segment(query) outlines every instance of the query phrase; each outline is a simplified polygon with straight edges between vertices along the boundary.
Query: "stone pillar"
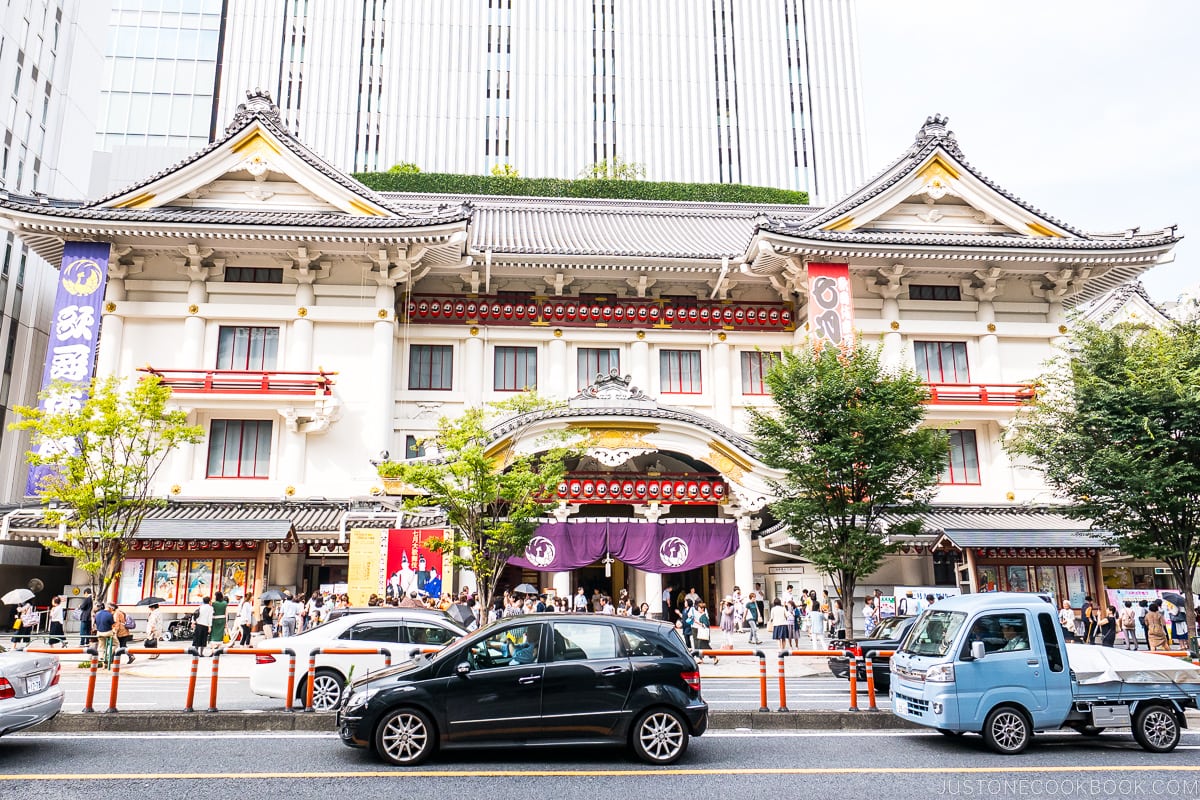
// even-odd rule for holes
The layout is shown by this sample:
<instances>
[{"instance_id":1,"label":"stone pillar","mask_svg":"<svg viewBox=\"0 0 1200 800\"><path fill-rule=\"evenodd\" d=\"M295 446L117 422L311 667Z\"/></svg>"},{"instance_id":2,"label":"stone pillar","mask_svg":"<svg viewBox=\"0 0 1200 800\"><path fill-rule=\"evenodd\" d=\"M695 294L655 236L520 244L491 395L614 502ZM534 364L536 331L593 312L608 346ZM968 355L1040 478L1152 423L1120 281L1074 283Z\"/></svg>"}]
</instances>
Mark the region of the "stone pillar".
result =
<instances>
[{"instance_id":1,"label":"stone pillar","mask_svg":"<svg viewBox=\"0 0 1200 800\"><path fill-rule=\"evenodd\" d=\"M365 427L367 453L373 455L382 450L393 451L395 403L395 323L393 318L395 301L393 282L382 280L376 290L376 305L378 309L378 320L374 323L372 369L375 388L370 397L368 422Z\"/></svg>"},{"instance_id":2,"label":"stone pillar","mask_svg":"<svg viewBox=\"0 0 1200 800\"><path fill-rule=\"evenodd\" d=\"M978 303L976 320L983 325L986 332L981 334L979 340L979 350L980 362L978 370L971 370L976 382L1000 382L1002 378L1002 368L996 331L994 300L996 294L1003 288L1004 282L1001 278L1002 272L998 267L990 267L985 270L977 270L973 272L973 280L962 281L962 296L974 298Z\"/></svg>"},{"instance_id":3,"label":"stone pillar","mask_svg":"<svg viewBox=\"0 0 1200 800\"><path fill-rule=\"evenodd\" d=\"M629 362L627 373L631 378L632 385L649 392L650 382L649 346L644 339L639 338L634 340L630 345ZM644 332L638 331L639 335Z\"/></svg>"},{"instance_id":4,"label":"stone pillar","mask_svg":"<svg viewBox=\"0 0 1200 800\"><path fill-rule=\"evenodd\" d=\"M187 295L187 316L184 322L184 334L180 349L181 368L192 369L201 369L211 366L203 363L206 320L198 315L199 308L208 300L206 280L223 273L224 259L211 259L213 251L191 244L181 249L182 257L174 259L178 272L190 279Z\"/></svg>"},{"instance_id":5,"label":"stone pillar","mask_svg":"<svg viewBox=\"0 0 1200 800\"><path fill-rule=\"evenodd\" d=\"M904 362L903 336L900 332L901 316L898 298L906 290L901 281L906 269L903 264L894 264L889 267L882 267L877 270L878 276L875 283L871 283L869 276L866 285L867 290L879 295L882 299L882 320L885 326L881 356L881 362L886 367L893 368L901 366Z\"/></svg>"},{"instance_id":6,"label":"stone pillar","mask_svg":"<svg viewBox=\"0 0 1200 800\"><path fill-rule=\"evenodd\" d=\"M754 526L754 518L747 512L737 515L738 541L738 549L733 556L733 584L739 587L744 598L753 588L754 583L753 566L753 546L751 534Z\"/></svg>"},{"instance_id":7,"label":"stone pillar","mask_svg":"<svg viewBox=\"0 0 1200 800\"><path fill-rule=\"evenodd\" d=\"M292 323L292 335L288 344L288 352L285 361L291 371L308 371L313 369L313 353L314 323L305 316L298 316ZM315 291L312 283L298 285L296 292L297 311L303 309L307 312L315 302Z\"/></svg>"},{"instance_id":8,"label":"stone pillar","mask_svg":"<svg viewBox=\"0 0 1200 800\"><path fill-rule=\"evenodd\" d=\"M561 336L561 331L555 331L555 337L550 340L548 346L548 372L544 373L544 389L541 393L550 400L564 400L575 394L571 387L571 379L573 371L568 368L567 357L567 345ZM586 381L590 381L591 376L580 376Z\"/></svg>"},{"instance_id":9,"label":"stone pillar","mask_svg":"<svg viewBox=\"0 0 1200 800\"><path fill-rule=\"evenodd\" d=\"M483 404L484 383L486 379L484 352L484 344L476 329L472 328L474 332L466 339L463 349L463 368L465 401L468 406L477 407Z\"/></svg>"},{"instance_id":10,"label":"stone pillar","mask_svg":"<svg viewBox=\"0 0 1200 800\"><path fill-rule=\"evenodd\" d=\"M126 278L143 270L143 257L132 257L129 264L120 263L115 252L110 261L98 343L96 377L116 376L119 372L121 352L123 347L124 319L121 303L127 299ZM165 364L162 367L170 367L175 365ZM113 311L108 310L111 304Z\"/></svg>"},{"instance_id":11,"label":"stone pillar","mask_svg":"<svg viewBox=\"0 0 1200 800\"><path fill-rule=\"evenodd\" d=\"M550 573L551 585L558 596L567 598L570 603L572 597L571 574L569 570Z\"/></svg>"},{"instance_id":12,"label":"stone pillar","mask_svg":"<svg viewBox=\"0 0 1200 800\"><path fill-rule=\"evenodd\" d=\"M713 415L716 420L728 426L733 426L732 409L732 398L733 386L740 379L732 372L730 345L725 341L726 335L722 332L717 335L718 340L710 346L711 361L711 372L713 384Z\"/></svg>"}]
</instances>

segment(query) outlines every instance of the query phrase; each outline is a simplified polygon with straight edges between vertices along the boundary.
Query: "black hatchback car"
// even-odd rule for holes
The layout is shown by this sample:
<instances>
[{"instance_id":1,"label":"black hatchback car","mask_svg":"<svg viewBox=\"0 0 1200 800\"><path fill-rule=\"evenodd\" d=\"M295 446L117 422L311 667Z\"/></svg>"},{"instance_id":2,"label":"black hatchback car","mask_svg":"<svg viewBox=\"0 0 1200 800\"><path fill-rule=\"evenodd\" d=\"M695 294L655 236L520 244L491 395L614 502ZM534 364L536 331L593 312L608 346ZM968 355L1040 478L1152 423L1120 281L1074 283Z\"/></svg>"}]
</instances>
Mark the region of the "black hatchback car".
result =
<instances>
[{"instance_id":1,"label":"black hatchback car","mask_svg":"<svg viewBox=\"0 0 1200 800\"><path fill-rule=\"evenodd\" d=\"M850 651L858 656L857 680L866 681L865 658L871 658L874 681L877 689L884 691L890 686L890 658L875 656L878 651L893 651L898 649L917 618L914 616L885 618L879 622L870 639L858 640L831 640L829 646L831 650ZM843 655L828 658L828 665L834 676L845 679L849 678L849 659Z\"/></svg>"},{"instance_id":2,"label":"black hatchback car","mask_svg":"<svg viewBox=\"0 0 1200 800\"><path fill-rule=\"evenodd\" d=\"M708 726L708 706L701 697L699 669L671 624L632 618L573 614L533 614L503 619L414 662L377 673L354 683L337 713L338 734L348 746L372 748L385 761L409 767L423 763L439 749L528 745L609 744L629 746L642 761L658 765L672 764L686 753L690 736L700 736Z\"/></svg>"}]
</instances>

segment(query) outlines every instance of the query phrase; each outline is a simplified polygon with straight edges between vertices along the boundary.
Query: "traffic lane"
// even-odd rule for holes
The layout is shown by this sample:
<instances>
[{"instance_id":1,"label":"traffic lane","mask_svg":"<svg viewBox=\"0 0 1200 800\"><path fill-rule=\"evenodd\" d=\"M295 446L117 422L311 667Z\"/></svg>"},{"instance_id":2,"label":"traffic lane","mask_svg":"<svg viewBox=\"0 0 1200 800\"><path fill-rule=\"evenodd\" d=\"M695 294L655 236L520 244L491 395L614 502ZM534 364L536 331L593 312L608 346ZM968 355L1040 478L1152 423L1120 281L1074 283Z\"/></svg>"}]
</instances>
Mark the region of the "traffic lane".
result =
<instances>
[{"instance_id":1,"label":"traffic lane","mask_svg":"<svg viewBox=\"0 0 1200 800\"><path fill-rule=\"evenodd\" d=\"M328 799L331 792L400 797L451 796L602 798L626 796L760 798L802 786L808 798L877 797L884 786L889 800L923 800L942 795L1117 797L1200 797L1200 733L1189 732L1176 753L1156 755L1140 750L1126 733L1090 739L1071 733L1039 735L1027 753L1011 758L989 753L979 737L948 738L925 732L802 731L779 733L716 731L694 740L686 757L674 767L653 768L631 760L620 748L516 748L445 753L418 769L390 768L364 751L351 750L330 734L250 734L16 735L0 739L0 797L75 798L102 796L196 798L231 797L253 792L260 796Z\"/></svg>"}]
</instances>

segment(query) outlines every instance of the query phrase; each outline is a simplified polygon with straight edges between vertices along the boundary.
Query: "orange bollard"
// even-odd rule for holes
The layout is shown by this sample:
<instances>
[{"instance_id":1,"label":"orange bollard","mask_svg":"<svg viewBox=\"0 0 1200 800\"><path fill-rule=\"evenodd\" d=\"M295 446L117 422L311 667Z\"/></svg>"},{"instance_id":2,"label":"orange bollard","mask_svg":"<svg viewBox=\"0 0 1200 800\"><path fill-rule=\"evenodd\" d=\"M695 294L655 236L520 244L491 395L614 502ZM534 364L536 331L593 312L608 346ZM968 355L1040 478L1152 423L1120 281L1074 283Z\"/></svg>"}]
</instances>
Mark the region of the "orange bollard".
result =
<instances>
[{"instance_id":1,"label":"orange bollard","mask_svg":"<svg viewBox=\"0 0 1200 800\"><path fill-rule=\"evenodd\" d=\"M778 676L780 705L777 710L781 712L789 711L786 698L786 683L785 670L786 658L790 652L786 650L779 651L779 661Z\"/></svg>"},{"instance_id":2,"label":"orange bollard","mask_svg":"<svg viewBox=\"0 0 1200 800\"><path fill-rule=\"evenodd\" d=\"M118 713L117 699L119 684L121 659L127 652L126 648L118 648L113 655L112 672L110 686L110 692L109 705L105 713Z\"/></svg>"},{"instance_id":3,"label":"orange bollard","mask_svg":"<svg viewBox=\"0 0 1200 800\"><path fill-rule=\"evenodd\" d=\"M220 651L218 650L212 655L212 663L210 689L209 704L208 712L217 712L217 692L219 671Z\"/></svg>"},{"instance_id":4,"label":"orange bollard","mask_svg":"<svg viewBox=\"0 0 1200 800\"><path fill-rule=\"evenodd\" d=\"M183 712L194 712L193 704L197 679L199 655L199 651L194 648L188 648L188 652L192 653L192 660L186 699L186 705Z\"/></svg>"},{"instance_id":5,"label":"orange bollard","mask_svg":"<svg viewBox=\"0 0 1200 800\"><path fill-rule=\"evenodd\" d=\"M876 694L874 678L873 665L874 659L872 655L864 655L865 664L867 687L869 707L868 705L868 711L878 711L876 700Z\"/></svg>"},{"instance_id":6,"label":"orange bollard","mask_svg":"<svg viewBox=\"0 0 1200 800\"><path fill-rule=\"evenodd\" d=\"M766 658L764 653L761 650L754 653L759 659L760 673L760 712L769 712L770 710L767 704L767 679Z\"/></svg>"},{"instance_id":7,"label":"orange bollard","mask_svg":"<svg viewBox=\"0 0 1200 800\"><path fill-rule=\"evenodd\" d=\"M88 651L90 658L90 668L83 713L94 713L93 704L96 684L98 669L98 652L93 649Z\"/></svg>"},{"instance_id":8,"label":"orange bollard","mask_svg":"<svg viewBox=\"0 0 1200 800\"><path fill-rule=\"evenodd\" d=\"M316 656L320 653L322 648L317 648L311 649L309 660L306 694L306 704L304 710L307 713L314 712L313 700L316 666Z\"/></svg>"},{"instance_id":9,"label":"orange bollard","mask_svg":"<svg viewBox=\"0 0 1200 800\"><path fill-rule=\"evenodd\" d=\"M285 648L282 652L289 656L289 663L286 693L287 691L287 696L285 710L289 712L293 711L293 704L295 692L295 678L296 656L295 651L289 648Z\"/></svg>"},{"instance_id":10,"label":"orange bollard","mask_svg":"<svg viewBox=\"0 0 1200 800\"><path fill-rule=\"evenodd\" d=\"M384 669L390 668L392 661L391 651L387 648L380 648L380 652L384 655L385 659L384 665ZM422 652L425 652L426 648L422 648Z\"/></svg>"},{"instance_id":11,"label":"orange bollard","mask_svg":"<svg viewBox=\"0 0 1200 800\"><path fill-rule=\"evenodd\" d=\"M850 651L845 651L849 661L849 676L850 704L849 711L854 712L858 712L857 691L857 667L858 661L857 656Z\"/></svg>"}]
</instances>

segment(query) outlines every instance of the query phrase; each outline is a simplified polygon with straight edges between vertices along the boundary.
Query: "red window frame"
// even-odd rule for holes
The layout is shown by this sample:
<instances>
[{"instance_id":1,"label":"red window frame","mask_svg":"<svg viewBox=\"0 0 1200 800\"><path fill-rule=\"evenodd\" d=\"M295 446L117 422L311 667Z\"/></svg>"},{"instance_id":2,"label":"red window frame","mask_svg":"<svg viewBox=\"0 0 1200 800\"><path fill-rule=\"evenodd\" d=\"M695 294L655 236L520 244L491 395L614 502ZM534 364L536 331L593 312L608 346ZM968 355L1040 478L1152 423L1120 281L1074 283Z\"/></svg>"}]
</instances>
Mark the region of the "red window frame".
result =
<instances>
[{"instance_id":1,"label":"red window frame","mask_svg":"<svg viewBox=\"0 0 1200 800\"><path fill-rule=\"evenodd\" d=\"M703 389L702 363L700 350L661 350L660 355L660 392L668 394L702 394Z\"/></svg>"},{"instance_id":2,"label":"red window frame","mask_svg":"<svg viewBox=\"0 0 1200 800\"><path fill-rule=\"evenodd\" d=\"M957 429L948 431L950 446L946 469L940 482L945 485L977 485L981 484L977 434L973 429Z\"/></svg>"},{"instance_id":3,"label":"red window frame","mask_svg":"<svg viewBox=\"0 0 1200 800\"><path fill-rule=\"evenodd\" d=\"M211 478L244 479L268 479L269 475L273 422L268 420L234 420L216 419L211 421L206 477Z\"/></svg>"},{"instance_id":4,"label":"red window frame","mask_svg":"<svg viewBox=\"0 0 1200 800\"><path fill-rule=\"evenodd\" d=\"M512 391L517 392L537 389L537 347L496 346L494 350L494 380L493 385L495 391Z\"/></svg>"},{"instance_id":5,"label":"red window frame","mask_svg":"<svg viewBox=\"0 0 1200 800\"><path fill-rule=\"evenodd\" d=\"M742 395L757 396L769 395L770 391L765 382L764 377L774 363L777 363L781 356L779 352L752 350L741 351L740 363L741 367L741 379Z\"/></svg>"}]
</instances>

